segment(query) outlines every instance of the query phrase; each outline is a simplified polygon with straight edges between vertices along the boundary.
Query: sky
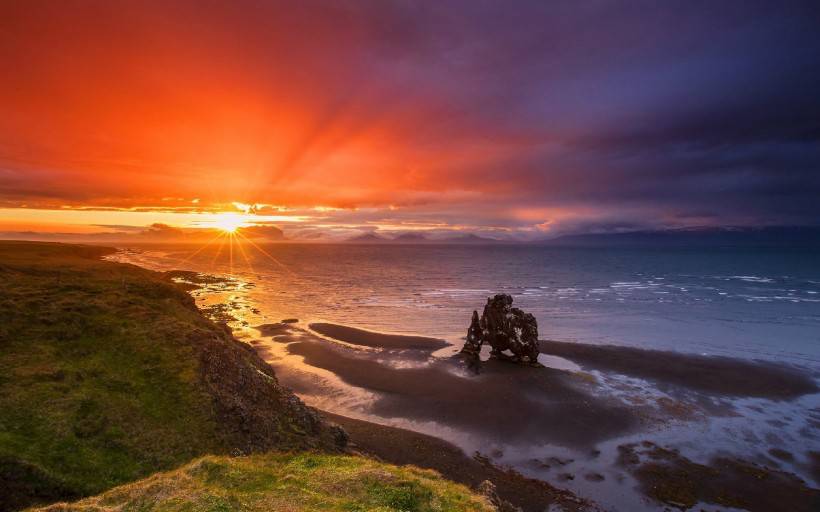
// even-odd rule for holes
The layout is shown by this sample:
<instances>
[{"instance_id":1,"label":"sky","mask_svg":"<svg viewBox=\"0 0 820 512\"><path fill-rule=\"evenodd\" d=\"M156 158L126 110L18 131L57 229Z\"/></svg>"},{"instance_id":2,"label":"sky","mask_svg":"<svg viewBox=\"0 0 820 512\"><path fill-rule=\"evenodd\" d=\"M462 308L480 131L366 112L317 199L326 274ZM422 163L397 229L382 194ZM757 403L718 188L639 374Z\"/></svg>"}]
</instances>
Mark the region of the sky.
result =
<instances>
[{"instance_id":1,"label":"sky","mask_svg":"<svg viewBox=\"0 0 820 512\"><path fill-rule=\"evenodd\" d=\"M12 0L0 2L0 232L9 238L20 232L148 235L214 227L228 211L265 236L310 240L336 239L368 232L394 234L406 231L474 233L495 238L529 240L566 234L705 226L820 225L820 10L815 2L699 1L400 1L146 0L64 1Z\"/></svg>"}]
</instances>

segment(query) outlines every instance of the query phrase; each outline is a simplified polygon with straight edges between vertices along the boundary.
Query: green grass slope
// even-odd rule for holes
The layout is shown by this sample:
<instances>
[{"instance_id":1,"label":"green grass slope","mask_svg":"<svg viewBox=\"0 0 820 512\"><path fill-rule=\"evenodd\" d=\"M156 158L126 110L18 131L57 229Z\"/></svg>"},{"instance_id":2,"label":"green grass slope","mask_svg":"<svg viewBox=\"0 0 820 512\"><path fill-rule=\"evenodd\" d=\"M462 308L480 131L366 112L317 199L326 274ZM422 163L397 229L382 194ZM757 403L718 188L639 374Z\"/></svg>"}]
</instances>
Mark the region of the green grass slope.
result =
<instances>
[{"instance_id":1,"label":"green grass slope","mask_svg":"<svg viewBox=\"0 0 820 512\"><path fill-rule=\"evenodd\" d=\"M110 249L42 243L0 242L0 512L40 504L92 495L161 470L173 468L205 454L253 453L274 449L315 449L332 451L344 443L343 432L328 425L277 382L272 370L250 349L232 338L227 330L203 318L188 295L162 275L136 267L99 260Z\"/></svg>"},{"instance_id":2,"label":"green grass slope","mask_svg":"<svg viewBox=\"0 0 820 512\"><path fill-rule=\"evenodd\" d=\"M115 488L101 495L71 504L57 504L41 510L83 512L117 511L166 512L225 512L239 510L244 512L353 511L398 511L407 512L486 511L495 510L484 498L473 495L466 487L441 479L437 473L408 466L399 468L360 457L304 454L271 454L232 458L211 456L200 459L175 471L157 474L135 483Z\"/></svg>"}]
</instances>

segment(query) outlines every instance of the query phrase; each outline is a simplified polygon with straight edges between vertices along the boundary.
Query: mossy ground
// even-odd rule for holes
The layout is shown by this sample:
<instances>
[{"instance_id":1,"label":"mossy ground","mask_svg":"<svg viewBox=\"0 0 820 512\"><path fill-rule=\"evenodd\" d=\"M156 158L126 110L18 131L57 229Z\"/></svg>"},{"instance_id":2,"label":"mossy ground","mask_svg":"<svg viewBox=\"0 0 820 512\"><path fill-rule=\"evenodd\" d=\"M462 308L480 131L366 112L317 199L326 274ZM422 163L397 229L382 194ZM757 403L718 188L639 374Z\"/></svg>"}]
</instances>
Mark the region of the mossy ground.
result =
<instances>
[{"instance_id":1,"label":"mossy ground","mask_svg":"<svg viewBox=\"0 0 820 512\"><path fill-rule=\"evenodd\" d=\"M150 512L225 512L242 510L247 512L310 511L404 511L408 512L485 511L494 510L485 500L470 493L466 487L441 479L437 473L408 466L399 468L361 457L305 453L297 454L276 453L235 458L208 456L175 471L153 475L145 480L115 488L99 496L68 505L61 504L48 507L49 511L78 511L127 510Z\"/></svg>"},{"instance_id":2,"label":"mossy ground","mask_svg":"<svg viewBox=\"0 0 820 512\"><path fill-rule=\"evenodd\" d=\"M180 335L194 328L214 329L191 305L185 293L153 273L135 267L98 261L105 249L51 244L21 244L4 242L0 246L0 447L0 485L25 494L25 486L48 487L67 495L90 495L161 469L171 468L202 454L224 450L213 423L211 399L197 382L197 361L184 343L179 343Z\"/></svg>"}]
</instances>

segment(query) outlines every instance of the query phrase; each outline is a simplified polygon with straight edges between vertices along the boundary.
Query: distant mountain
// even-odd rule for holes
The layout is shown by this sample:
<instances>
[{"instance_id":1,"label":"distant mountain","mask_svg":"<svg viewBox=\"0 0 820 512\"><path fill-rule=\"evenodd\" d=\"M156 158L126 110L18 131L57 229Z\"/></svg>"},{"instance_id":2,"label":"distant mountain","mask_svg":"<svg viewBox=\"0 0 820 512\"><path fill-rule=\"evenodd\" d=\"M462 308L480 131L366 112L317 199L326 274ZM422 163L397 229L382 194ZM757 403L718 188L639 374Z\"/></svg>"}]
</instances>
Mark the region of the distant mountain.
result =
<instances>
[{"instance_id":1,"label":"distant mountain","mask_svg":"<svg viewBox=\"0 0 820 512\"><path fill-rule=\"evenodd\" d=\"M390 240L386 238L376 235L372 233L364 233L366 234L359 235L346 240L347 242L356 243L381 243L390 242Z\"/></svg>"},{"instance_id":2,"label":"distant mountain","mask_svg":"<svg viewBox=\"0 0 820 512\"><path fill-rule=\"evenodd\" d=\"M783 226L755 228L742 227L694 228L616 233L568 235L536 242L540 245L567 247L820 247L820 227Z\"/></svg>"},{"instance_id":3,"label":"distant mountain","mask_svg":"<svg viewBox=\"0 0 820 512\"><path fill-rule=\"evenodd\" d=\"M411 232L407 232L399 235L392 239L393 242L400 243L425 243L431 241L424 234L420 233Z\"/></svg>"},{"instance_id":4,"label":"distant mountain","mask_svg":"<svg viewBox=\"0 0 820 512\"><path fill-rule=\"evenodd\" d=\"M444 238L436 241L440 243L463 244L485 244L504 243L504 241L480 236L470 233Z\"/></svg>"},{"instance_id":5,"label":"distant mountain","mask_svg":"<svg viewBox=\"0 0 820 512\"><path fill-rule=\"evenodd\" d=\"M393 238L388 238L371 233L364 234L348 239L347 242L352 243L374 243L397 244L452 244L456 245L463 244L487 244L500 243L501 241L476 235L471 233L435 238L431 238L422 233L409 232L400 234Z\"/></svg>"}]
</instances>

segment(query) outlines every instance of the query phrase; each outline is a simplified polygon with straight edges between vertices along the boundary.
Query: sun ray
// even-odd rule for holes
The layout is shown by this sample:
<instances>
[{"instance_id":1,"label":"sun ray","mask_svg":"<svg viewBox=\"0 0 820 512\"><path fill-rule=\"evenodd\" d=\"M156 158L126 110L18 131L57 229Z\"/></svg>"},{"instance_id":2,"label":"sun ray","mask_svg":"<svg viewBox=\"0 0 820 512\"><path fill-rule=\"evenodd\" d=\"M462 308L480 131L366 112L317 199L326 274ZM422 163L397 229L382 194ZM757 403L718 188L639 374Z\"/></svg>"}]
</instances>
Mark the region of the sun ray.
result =
<instances>
[{"instance_id":1,"label":"sun ray","mask_svg":"<svg viewBox=\"0 0 820 512\"><path fill-rule=\"evenodd\" d=\"M249 238L245 236L240 232L237 232L237 235L247 242L253 247L287 272L292 275L295 275L289 268L273 256L263 249Z\"/></svg>"},{"instance_id":2,"label":"sun ray","mask_svg":"<svg viewBox=\"0 0 820 512\"><path fill-rule=\"evenodd\" d=\"M219 239L227 233L225 232L220 232L214 237L209 240L198 249L181 260L181 263L185 263L195 256L214 242Z\"/></svg>"},{"instance_id":3,"label":"sun ray","mask_svg":"<svg viewBox=\"0 0 820 512\"><path fill-rule=\"evenodd\" d=\"M216 252L212 258L210 263L210 267L208 268L212 268L222 252L224 248L226 239L222 235L221 240L219 246Z\"/></svg>"},{"instance_id":4,"label":"sun ray","mask_svg":"<svg viewBox=\"0 0 820 512\"><path fill-rule=\"evenodd\" d=\"M241 255L245 261L252 274L256 275L256 272L254 268L243 247L241 242L237 243L237 247Z\"/></svg>"},{"instance_id":5,"label":"sun ray","mask_svg":"<svg viewBox=\"0 0 820 512\"><path fill-rule=\"evenodd\" d=\"M234 231L228 231L229 247L229 272L232 276L234 272L233 269L233 253L234 235Z\"/></svg>"}]
</instances>

